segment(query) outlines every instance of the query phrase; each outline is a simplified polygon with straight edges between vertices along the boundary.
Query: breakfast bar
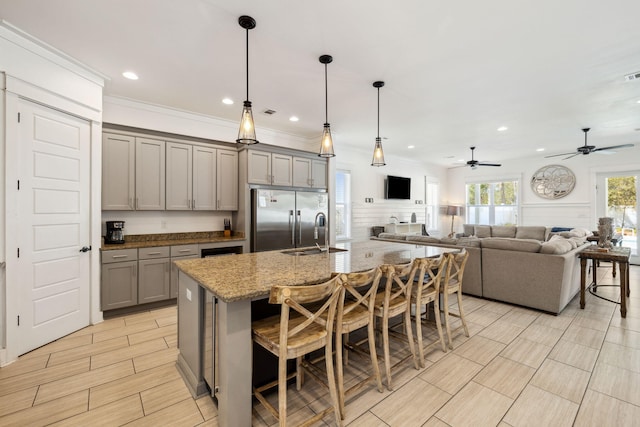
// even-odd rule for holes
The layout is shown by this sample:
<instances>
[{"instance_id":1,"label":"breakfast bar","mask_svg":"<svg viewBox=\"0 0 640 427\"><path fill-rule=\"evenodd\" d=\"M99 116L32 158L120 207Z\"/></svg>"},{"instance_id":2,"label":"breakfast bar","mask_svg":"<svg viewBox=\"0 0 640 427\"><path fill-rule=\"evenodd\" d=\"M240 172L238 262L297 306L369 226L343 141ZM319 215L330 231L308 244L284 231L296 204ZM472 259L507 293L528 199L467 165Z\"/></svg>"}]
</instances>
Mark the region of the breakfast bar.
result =
<instances>
[{"instance_id":1,"label":"breakfast bar","mask_svg":"<svg viewBox=\"0 0 640 427\"><path fill-rule=\"evenodd\" d=\"M198 396L211 392L218 402L219 426L250 426L252 410L252 301L267 299L272 285L298 285L322 282L329 279L333 272L348 273L368 270L382 264L405 264L416 258L438 256L454 249L378 241L364 241L339 244L337 248L322 249L312 248L251 253L178 261L174 263L179 270L178 318L178 342L179 352L177 366L192 394Z\"/></svg>"}]
</instances>

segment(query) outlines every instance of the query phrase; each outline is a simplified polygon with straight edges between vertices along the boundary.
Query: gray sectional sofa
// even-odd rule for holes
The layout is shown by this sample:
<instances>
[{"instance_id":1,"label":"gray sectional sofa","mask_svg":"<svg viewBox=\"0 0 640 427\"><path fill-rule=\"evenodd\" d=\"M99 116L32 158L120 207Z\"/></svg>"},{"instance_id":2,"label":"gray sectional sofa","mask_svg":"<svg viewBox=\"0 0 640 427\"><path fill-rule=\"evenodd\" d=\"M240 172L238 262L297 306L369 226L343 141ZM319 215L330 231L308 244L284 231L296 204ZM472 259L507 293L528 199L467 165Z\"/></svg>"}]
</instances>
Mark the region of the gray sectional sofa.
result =
<instances>
[{"instance_id":1,"label":"gray sectional sofa","mask_svg":"<svg viewBox=\"0 0 640 427\"><path fill-rule=\"evenodd\" d=\"M564 308L579 291L580 285L580 264L577 253L591 244L585 240L590 231L578 229L558 232L554 232L552 228L541 226L494 226L465 224L463 233L453 238L438 238L427 236L382 233L372 239L387 240L413 244L449 247L465 247L470 254L464 274L463 292L476 296L520 305L556 314L561 312Z\"/></svg>"}]
</instances>

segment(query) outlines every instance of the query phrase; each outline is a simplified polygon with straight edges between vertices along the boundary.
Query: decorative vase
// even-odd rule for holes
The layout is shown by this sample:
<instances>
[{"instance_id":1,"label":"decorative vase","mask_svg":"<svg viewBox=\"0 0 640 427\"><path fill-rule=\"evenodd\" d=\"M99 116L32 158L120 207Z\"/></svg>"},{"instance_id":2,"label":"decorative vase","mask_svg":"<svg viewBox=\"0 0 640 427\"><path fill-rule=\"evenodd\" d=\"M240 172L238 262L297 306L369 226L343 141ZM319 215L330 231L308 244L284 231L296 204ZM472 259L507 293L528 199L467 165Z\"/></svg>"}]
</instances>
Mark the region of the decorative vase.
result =
<instances>
[{"instance_id":1,"label":"decorative vase","mask_svg":"<svg viewBox=\"0 0 640 427\"><path fill-rule=\"evenodd\" d=\"M613 235L613 218L609 217L599 218L598 229L598 247L608 249L612 247L611 239Z\"/></svg>"}]
</instances>

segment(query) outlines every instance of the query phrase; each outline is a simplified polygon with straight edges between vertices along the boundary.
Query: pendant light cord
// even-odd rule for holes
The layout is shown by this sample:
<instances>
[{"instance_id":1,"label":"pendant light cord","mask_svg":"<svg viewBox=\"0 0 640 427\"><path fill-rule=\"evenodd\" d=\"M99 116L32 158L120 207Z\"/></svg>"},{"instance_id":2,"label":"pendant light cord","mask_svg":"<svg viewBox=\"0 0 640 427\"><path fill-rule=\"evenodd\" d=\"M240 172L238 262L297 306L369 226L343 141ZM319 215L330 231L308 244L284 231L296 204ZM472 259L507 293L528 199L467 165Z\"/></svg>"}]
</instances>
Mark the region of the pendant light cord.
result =
<instances>
[{"instance_id":1,"label":"pendant light cord","mask_svg":"<svg viewBox=\"0 0 640 427\"><path fill-rule=\"evenodd\" d=\"M246 29L246 101L250 100L249 99L249 29Z\"/></svg>"},{"instance_id":2,"label":"pendant light cord","mask_svg":"<svg viewBox=\"0 0 640 427\"><path fill-rule=\"evenodd\" d=\"M328 123L328 88L327 69L327 64L325 63L325 111L325 123Z\"/></svg>"},{"instance_id":3,"label":"pendant light cord","mask_svg":"<svg viewBox=\"0 0 640 427\"><path fill-rule=\"evenodd\" d=\"M380 89L378 86L377 91L378 89L377 104L377 136L379 139L379 125L380 119L379 121L380 115L380 92L379 94Z\"/></svg>"}]
</instances>

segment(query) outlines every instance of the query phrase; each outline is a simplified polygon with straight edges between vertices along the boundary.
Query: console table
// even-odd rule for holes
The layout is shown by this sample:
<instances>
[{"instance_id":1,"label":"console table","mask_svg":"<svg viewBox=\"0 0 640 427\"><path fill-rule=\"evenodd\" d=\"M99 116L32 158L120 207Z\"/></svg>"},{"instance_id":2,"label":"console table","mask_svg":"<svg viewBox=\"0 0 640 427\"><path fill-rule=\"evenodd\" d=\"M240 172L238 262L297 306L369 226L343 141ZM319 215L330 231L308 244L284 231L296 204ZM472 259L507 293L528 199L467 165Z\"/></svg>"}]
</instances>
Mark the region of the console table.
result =
<instances>
[{"instance_id":1,"label":"console table","mask_svg":"<svg viewBox=\"0 0 640 427\"><path fill-rule=\"evenodd\" d=\"M413 234L418 235L422 234L423 223L412 223L400 222L402 223L390 224L384 224L384 231L388 233L401 234Z\"/></svg>"},{"instance_id":2,"label":"console table","mask_svg":"<svg viewBox=\"0 0 640 427\"><path fill-rule=\"evenodd\" d=\"M597 289L597 265L598 261L605 261L619 264L620 275L619 279L620 285L620 309L622 318L626 318L626 298L630 295L629 280L629 260L631 251L630 248L620 247L614 247L605 252L594 246L585 249L578 253L580 259L581 269L580 296L580 307L584 310L585 302L585 289L587 260L592 259L593 279L591 286Z\"/></svg>"}]
</instances>

